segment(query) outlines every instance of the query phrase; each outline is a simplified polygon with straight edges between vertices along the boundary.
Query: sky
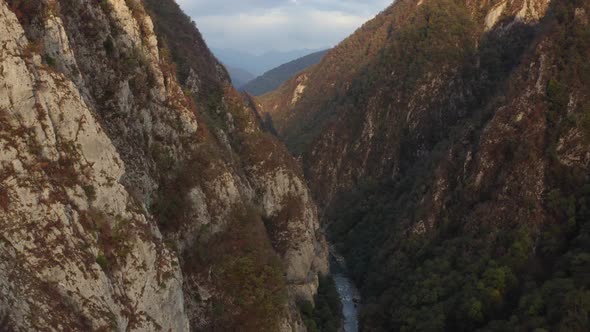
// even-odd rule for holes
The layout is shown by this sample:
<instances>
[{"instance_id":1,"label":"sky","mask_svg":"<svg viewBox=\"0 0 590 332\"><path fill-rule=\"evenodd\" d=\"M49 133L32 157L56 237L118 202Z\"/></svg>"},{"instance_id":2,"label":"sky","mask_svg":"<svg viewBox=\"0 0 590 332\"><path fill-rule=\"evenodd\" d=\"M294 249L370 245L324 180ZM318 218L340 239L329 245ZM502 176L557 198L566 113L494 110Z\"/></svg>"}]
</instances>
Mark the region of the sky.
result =
<instances>
[{"instance_id":1,"label":"sky","mask_svg":"<svg viewBox=\"0 0 590 332\"><path fill-rule=\"evenodd\" d=\"M187 14L193 18L209 46L213 48L229 48L256 54L272 51L285 51L305 49L316 50L334 46L353 32L365 22L372 18L390 4L393 0L176 0Z\"/></svg>"}]
</instances>

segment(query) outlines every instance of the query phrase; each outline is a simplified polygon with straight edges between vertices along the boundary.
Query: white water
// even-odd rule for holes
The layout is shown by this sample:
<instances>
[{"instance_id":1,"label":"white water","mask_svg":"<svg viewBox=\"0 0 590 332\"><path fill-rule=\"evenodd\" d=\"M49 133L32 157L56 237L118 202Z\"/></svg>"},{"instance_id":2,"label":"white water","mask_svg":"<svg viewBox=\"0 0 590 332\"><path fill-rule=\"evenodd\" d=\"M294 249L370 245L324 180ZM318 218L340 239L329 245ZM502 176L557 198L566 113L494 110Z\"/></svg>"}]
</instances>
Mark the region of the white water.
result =
<instances>
[{"instance_id":1,"label":"white water","mask_svg":"<svg viewBox=\"0 0 590 332\"><path fill-rule=\"evenodd\" d=\"M358 318L357 303L354 302L360 302L360 294L353 282L346 273L344 259L332 250L331 251L332 256L331 265L331 273L338 291L342 305L343 323L343 332L358 332Z\"/></svg>"},{"instance_id":2,"label":"white water","mask_svg":"<svg viewBox=\"0 0 590 332\"><path fill-rule=\"evenodd\" d=\"M358 291L350 279L345 274L339 273L334 273L332 275L339 293L342 304L343 324L343 332L358 332L358 319L357 306L354 302L354 299L360 299L359 293Z\"/></svg>"}]
</instances>

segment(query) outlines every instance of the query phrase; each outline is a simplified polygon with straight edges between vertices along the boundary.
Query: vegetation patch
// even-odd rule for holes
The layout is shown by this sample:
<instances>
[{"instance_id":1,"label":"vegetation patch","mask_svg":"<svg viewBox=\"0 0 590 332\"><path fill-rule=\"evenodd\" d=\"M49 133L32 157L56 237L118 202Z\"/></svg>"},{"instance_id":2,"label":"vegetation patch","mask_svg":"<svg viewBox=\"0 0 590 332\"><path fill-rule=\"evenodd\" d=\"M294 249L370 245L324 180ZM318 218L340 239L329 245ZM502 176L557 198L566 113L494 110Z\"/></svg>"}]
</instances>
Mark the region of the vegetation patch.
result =
<instances>
[{"instance_id":1,"label":"vegetation patch","mask_svg":"<svg viewBox=\"0 0 590 332\"><path fill-rule=\"evenodd\" d=\"M214 235L207 241L200 239L189 252L185 269L187 273L208 274L210 270L212 278L218 292L212 299L211 315L215 319L210 327L214 330L231 331L277 331L281 319L286 308L287 295L282 265L278 256L274 253L258 211L251 208L237 208L232 215L231 221L226 231Z\"/></svg>"},{"instance_id":2,"label":"vegetation patch","mask_svg":"<svg viewBox=\"0 0 590 332\"><path fill-rule=\"evenodd\" d=\"M320 281L317 293L314 300L315 306L309 301L303 301L299 303L300 312L308 332L336 332L340 331L342 323L342 306L337 288L333 279L331 276L320 276Z\"/></svg>"},{"instance_id":3,"label":"vegetation patch","mask_svg":"<svg viewBox=\"0 0 590 332\"><path fill-rule=\"evenodd\" d=\"M579 116L578 121L578 125L580 128L584 136L585 140L587 144L590 143L590 103L583 108L583 110Z\"/></svg>"},{"instance_id":4,"label":"vegetation patch","mask_svg":"<svg viewBox=\"0 0 590 332\"><path fill-rule=\"evenodd\" d=\"M590 238L589 213L590 186L583 186L575 194L565 195L559 190L549 193L547 203L556 221L547 225L537 233L529 224L514 228L476 226L471 229L452 227L460 221L448 221L437 236L409 237L395 217L399 213L389 204L395 196L387 195L373 203L360 199L354 208L344 208L330 230L350 263L355 277L364 286L362 290L366 303L361 315L361 323L366 330L449 331L502 331L541 328L546 330L581 331L585 325L590 306L587 295L590 249L585 239ZM375 234L376 229L383 234L399 234L387 244Z\"/></svg>"},{"instance_id":5,"label":"vegetation patch","mask_svg":"<svg viewBox=\"0 0 590 332\"><path fill-rule=\"evenodd\" d=\"M51 68L56 68L57 63L55 58L48 54L47 53L44 57L44 60L47 65Z\"/></svg>"},{"instance_id":6,"label":"vegetation patch","mask_svg":"<svg viewBox=\"0 0 590 332\"><path fill-rule=\"evenodd\" d=\"M200 82L198 92L195 97L199 106L204 106L211 97L223 94L224 88L223 79L228 77L226 72L220 67L210 64L216 64L217 60L212 56L191 18L184 14L176 2L169 0L145 0L144 5L153 20L160 45L166 45L170 51L171 57L176 65L177 75L181 83L186 83L192 69L198 73ZM223 77L218 77L221 69Z\"/></svg>"},{"instance_id":7,"label":"vegetation patch","mask_svg":"<svg viewBox=\"0 0 590 332\"><path fill-rule=\"evenodd\" d=\"M86 196L90 202L94 202L92 201L96 200L96 191L95 187L91 184L87 185L85 185L82 187L84 191Z\"/></svg>"},{"instance_id":8,"label":"vegetation patch","mask_svg":"<svg viewBox=\"0 0 590 332\"><path fill-rule=\"evenodd\" d=\"M103 270L104 272L109 271L109 262L106 256L102 254L101 254L96 257L96 262Z\"/></svg>"},{"instance_id":9,"label":"vegetation patch","mask_svg":"<svg viewBox=\"0 0 590 332\"><path fill-rule=\"evenodd\" d=\"M45 6L47 6L46 2L42 1L28 0L7 0L6 2L11 10L16 16L20 23L26 26L39 17L43 13Z\"/></svg>"},{"instance_id":10,"label":"vegetation patch","mask_svg":"<svg viewBox=\"0 0 590 332\"><path fill-rule=\"evenodd\" d=\"M95 260L105 272L111 271L117 267L123 262L132 249L131 244L133 237L131 221L122 219L121 217L113 217L94 209L88 211L84 211L81 215L81 223L87 230L92 231L96 234L97 243L100 253Z\"/></svg>"},{"instance_id":11,"label":"vegetation patch","mask_svg":"<svg viewBox=\"0 0 590 332\"><path fill-rule=\"evenodd\" d=\"M0 209L1 209L5 212L7 212L10 206L10 196L8 190L2 185L0 185Z\"/></svg>"},{"instance_id":12,"label":"vegetation patch","mask_svg":"<svg viewBox=\"0 0 590 332\"><path fill-rule=\"evenodd\" d=\"M303 209L300 198L293 196L285 196L281 203L282 208L276 215L269 218L264 218L264 223L272 241L273 247L279 255L283 255L288 251L290 243L295 243L294 239L301 238L303 232L302 228L288 227L303 219L302 213Z\"/></svg>"}]
</instances>

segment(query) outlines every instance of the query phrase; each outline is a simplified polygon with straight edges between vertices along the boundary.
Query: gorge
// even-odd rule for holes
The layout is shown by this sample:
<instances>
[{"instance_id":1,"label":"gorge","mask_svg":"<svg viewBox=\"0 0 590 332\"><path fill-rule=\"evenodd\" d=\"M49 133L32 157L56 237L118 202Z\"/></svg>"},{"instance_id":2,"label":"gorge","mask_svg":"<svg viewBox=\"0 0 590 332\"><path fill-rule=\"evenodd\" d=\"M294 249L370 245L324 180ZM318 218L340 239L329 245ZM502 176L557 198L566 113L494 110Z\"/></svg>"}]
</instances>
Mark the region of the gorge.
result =
<instances>
[{"instance_id":1,"label":"gorge","mask_svg":"<svg viewBox=\"0 0 590 332\"><path fill-rule=\"evenodd\" d=\"M589 152L585 122L589 112L590 68L586 59L590 52L589 1L529 0L399 0L331 50L315 68L302 72L275 91L258 99L255 106L268 125L302 161L304 172L317 203L331 243L346 259L352 276L361 291L360 327L361 331L583 331L588 329L588 213L588 182Z\"/></svg>"},{"instance_id":2,"label":"gorge","mask_svg":"<svg viewBox=\"0 0 590 332\"><path fill-rule=\"evenodd\" d=\"M195 24L173 0L0 0L0 331L310 331L587 331L590 327L590 11L588 0L397 0L322 57L320 62L295 75L274 91L258 97L233 90L228 73L210 51Z\"/></svg>"}]
</instances>

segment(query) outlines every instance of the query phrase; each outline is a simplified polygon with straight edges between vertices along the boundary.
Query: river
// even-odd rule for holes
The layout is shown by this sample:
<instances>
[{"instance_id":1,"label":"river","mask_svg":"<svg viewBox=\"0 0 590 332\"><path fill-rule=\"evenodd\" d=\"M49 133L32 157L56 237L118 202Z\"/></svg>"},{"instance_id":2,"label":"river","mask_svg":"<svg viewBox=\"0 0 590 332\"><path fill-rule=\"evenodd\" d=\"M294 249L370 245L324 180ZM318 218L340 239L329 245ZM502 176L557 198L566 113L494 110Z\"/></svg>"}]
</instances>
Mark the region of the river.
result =
<instances>
[{"instance_id":1,"label":"river","mask_svg":"<svg viewBox=\"0 0 590 332\"><path fill-rule=\"evenodd\" d=\"M331 273L338 291L342 303L343 325L343 332L358 332L358 318L357 305L355 302L360 302L360 294L353 282L349 277L346 272L344 260L343 258L331 250L331 260L330 265Z\"/></svg>"}]
</instances>

